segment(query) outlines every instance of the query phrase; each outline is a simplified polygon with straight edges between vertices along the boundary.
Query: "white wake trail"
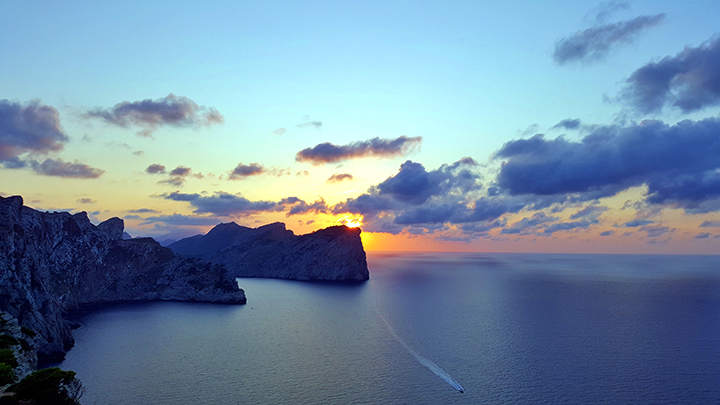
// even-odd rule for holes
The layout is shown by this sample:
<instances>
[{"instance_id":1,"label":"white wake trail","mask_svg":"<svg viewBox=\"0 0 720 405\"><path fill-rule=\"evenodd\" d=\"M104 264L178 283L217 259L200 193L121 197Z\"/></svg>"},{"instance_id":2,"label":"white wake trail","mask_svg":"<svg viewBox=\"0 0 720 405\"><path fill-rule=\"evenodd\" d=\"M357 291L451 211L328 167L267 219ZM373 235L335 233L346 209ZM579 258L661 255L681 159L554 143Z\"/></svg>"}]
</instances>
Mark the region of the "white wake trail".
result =
<instances>
[{"instance_id":1,"label":"white wake trail","mask_svg":"<svg viewBox=\"0 0 720 405\"><path fill-rule=\"evenodd\" d=\"M445 371L440 367L430 360L420 355L401 338L397 334L392 326L384 316L378 311L379 316L385 324L393 338L403 346L406 350L409 353L420 363L446 382L454 388L462 393L464 392L464 388Z\"/></svg>"}]
</instances>

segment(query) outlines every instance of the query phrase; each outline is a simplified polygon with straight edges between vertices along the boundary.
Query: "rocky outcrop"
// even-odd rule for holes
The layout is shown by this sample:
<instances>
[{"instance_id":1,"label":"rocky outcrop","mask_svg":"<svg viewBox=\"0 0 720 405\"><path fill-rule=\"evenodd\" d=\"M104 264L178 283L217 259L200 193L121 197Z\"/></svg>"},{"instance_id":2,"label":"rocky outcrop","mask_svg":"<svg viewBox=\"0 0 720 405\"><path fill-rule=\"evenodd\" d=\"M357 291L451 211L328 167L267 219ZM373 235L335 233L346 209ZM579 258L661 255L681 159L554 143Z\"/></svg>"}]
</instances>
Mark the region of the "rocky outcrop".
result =
<instances>
[{"instance_id":1,"label":"rocky outcrop","mask_svg":"<svg viewBox=\"0 0 720 405\"><path fill-rule=\"evenodd\" d=\"M244 293L223 266L179 257L150 238L123 240L123 221L115 217L94 227L84 212L77 214L40 212L24 206L22 197L0 198L0 309L18 320L19 324L37 332L38 355L42 358L62 357L73 344L70 325L64 316L69 312L89 305L127 301L172 300L241 304L246 302Z\"/></svg>"},{"instance_id":2,"label":"rocky outcrop","mask_svg":"<svg viewBox=\"0 0 720 405\"><path fill-rule=\"evenodd\" d=\"M320 230L310 234L296 236L281 223L275 223L257 228L242 227L232 222L218 225L205 235L198 235L178 241L168 246L175 252L182 256L202 259L213 263L224 264L232 274L238 277L263 277L302 280L343 281L363 281L369 278L366 257L360 237L361 229L342 226L335 226Z\"/></svg>"}]
</instances>

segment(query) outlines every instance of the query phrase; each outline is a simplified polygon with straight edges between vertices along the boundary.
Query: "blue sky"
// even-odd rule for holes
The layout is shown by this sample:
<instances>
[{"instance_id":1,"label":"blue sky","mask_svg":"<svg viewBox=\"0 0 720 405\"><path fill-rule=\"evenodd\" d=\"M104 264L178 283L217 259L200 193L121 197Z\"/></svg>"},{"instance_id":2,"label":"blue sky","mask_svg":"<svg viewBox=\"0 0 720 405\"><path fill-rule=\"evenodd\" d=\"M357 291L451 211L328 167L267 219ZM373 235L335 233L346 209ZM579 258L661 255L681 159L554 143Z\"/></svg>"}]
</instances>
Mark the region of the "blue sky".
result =
<instances>
[{"instance_id":1,"label":"blue sky","mask_svg":"<svg viewBox=\"0 0 720 405\"><path fill-rule=\"evenodd\" d=\"M597 174L594 191L611 184L616 187L593 199L586 187L563 189L509 186L507 169L540 170L528 162L549 158L562 147L557 136L576 144L602 127L613 127L619 143L646 120L660 120L670 127L683 120L717 119L719 109L711 75L697 83L708 88L696 108L683 108L669 99L657 109L644 108L627 92L641 87L628 81L636 70L666 58L675 58L687 46L713 56L711 45L718 37L718 2L509 2L488 5L477 2L202 2L68 2L0 2L0 100L6 100L6 117L28 108L33 101L57 111L56 149L25 145L16 126L0 124L3 146L17 148L4 157L15 162L0 170L0 193L24 195L26 203L41 209L87 210L97 221L120 215L132 234L175 235L207 231L209 224L233 220L248 227L279 219L300 234L353 217L363 217L367 245L373 248L459 250L713 253L718 248L720 229L698 225L720 220L714 208L712 152L705 167L666 167L620 173L622 186ZM647 199L654 183L667 194L668 175L705 176L704 209L689 214L687 199ZM178 107L194 104L198 113L181 121L126 121L114 107L124 102L139 110L141 100ZM297 152L328 142L338 146L356 145L354 155L335 162L297 161ZM500 195L512 196L511 209L490 218L456 214L456 209L478 212L478 201L499 201L494 186L505 178ZM495 156L506 144L542 133L549 153ZM401 165L410 159L443 185L425 188L406 172L399 177ZM565 41L588 40L590 53L560 61L556 48ZM423 139L387 153L357 143L403 137ZM234 195L235 210L214 211L197 205L218 193ZM385 204L384 209L371 211L352 202L364 195ZM263 169L256 174L231 178L233 169L254 164ZM602 206L583 224L570 217L591 206ZM239 197L251 202L273 202L272 208L248 211ZM564 119L580 119L579 128L552 128ZM464 157L472 157L477 165L449 168ZM471 187L458 179L466 168L475 182ZM328 183L332 174L352 174L352 179ZM191 168L173 181L170 172L177 167ZM165 173L147 173L152 164L165 166ZM569 169L607 172L613 170L594 166ZM652 221L641 226L620 228L634 220ZM404 223L429 212L426 222ZM213 110L223 117L221 121L207 120ZM657 150L643 159L665 159ZM698 204L697 189L684 189ZM179 201L172 193L199 196ZM682 89L673 87L668 95L682 97ZM704 67L720 69L711 56ZM75 171L56 162L76 162ZM544 172L547 180L567 174ZM582 162L589 150L572 155ZM305 204L281 201L295 196ZM699 69L678 77L697 77ZM646 141L665 132L658 128ZM49 170L48 158L60 169ZM501 168L502 159L516 164Z\"/></svg>"}]
</instances>

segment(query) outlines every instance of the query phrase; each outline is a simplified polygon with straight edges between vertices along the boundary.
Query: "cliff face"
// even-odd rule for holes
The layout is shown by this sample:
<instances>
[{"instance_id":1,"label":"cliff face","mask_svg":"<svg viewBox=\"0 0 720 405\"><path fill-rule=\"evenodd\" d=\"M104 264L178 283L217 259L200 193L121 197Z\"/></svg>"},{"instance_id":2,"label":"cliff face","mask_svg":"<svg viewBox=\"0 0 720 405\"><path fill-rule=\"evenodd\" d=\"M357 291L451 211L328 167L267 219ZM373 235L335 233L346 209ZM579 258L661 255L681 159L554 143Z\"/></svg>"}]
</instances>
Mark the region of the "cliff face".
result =
<instances>
[{"instance_id":1,"label":"cliff face","mask_svg":"<svg viewBox=\"0 0 720 405\"><path fill-rule=\"evenodd\" d=\"M366 257L360 237L361 229L336 226L323 229L307 235L296 236L281 223L275 223L257 228L242 227L234 223L219 224L205 235L199 235L181 240L167 246L182 256L199 258L215 263L224 264L232 274L238 277L263 277L302 280L347 281L363 281L369 278Z\"/></svg>"},{"instance_id":2,"label":"cliff face","mask_svg":"<svg viewBox=\"0 0 720 405\"><path fill-rule=\"evenodd\" d=\"M219 303L245 303L245 294L223 266L180 258L150 238L122 240L124 225L122 219L112 218L94 227L85 214L53 213L40 212L24 206L21 197L0 198L0 309L18 320L19 324L38 332L38 353L40 357L61 357L74 343L70 330L70 324L62 317L65 313L86 305L126 301L167 300L197 301Z\"/></svg>"}]
</instances>

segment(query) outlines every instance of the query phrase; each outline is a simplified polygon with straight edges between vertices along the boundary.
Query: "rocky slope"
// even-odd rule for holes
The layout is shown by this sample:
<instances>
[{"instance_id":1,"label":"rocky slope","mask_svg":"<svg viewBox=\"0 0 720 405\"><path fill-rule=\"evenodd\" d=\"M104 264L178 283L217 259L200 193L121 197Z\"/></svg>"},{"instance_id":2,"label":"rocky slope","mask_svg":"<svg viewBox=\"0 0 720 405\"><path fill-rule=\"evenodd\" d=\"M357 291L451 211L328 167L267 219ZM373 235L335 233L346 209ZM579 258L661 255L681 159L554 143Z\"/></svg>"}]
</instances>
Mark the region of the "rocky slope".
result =
<instances>
[{"instance_id":1,"label":"rocky slope","mask_svg":"<svg viewBox=\"0 0 720 405\"><path fill-rule=\"evenodd\" d=\"M22 197L0 198L0 309L16 319L20 325L37 332L36 346L40 358L62 357L73 344L70 324L64 317L66 313L88 305L127 301L172 300L242 304L246 302L244 293L223 266L179 257L150 238L123 240L123 221L115 217L94 227L84 212L76 214L40 212L24 206Z\"/></svg>"},{"instance_id":2,"label":"rocky slope","mask_svg":"<svg viewBox=\"0 0 720 405\"><path fill-rule=\"evenodd\" d=\"M275 223L257 228L242 227L232 222L218 225L205 235L198 235L178 241L168 246L172 250L182 256L202 259L213 263L224 264L232 274L238 277L264 277L301 280L346 281L363 281L369 278L366 257L360 237L361 229L342 226L335 226L320 230L310 234L296 236L281 223Z\"/></svg>"}]
</instances>

